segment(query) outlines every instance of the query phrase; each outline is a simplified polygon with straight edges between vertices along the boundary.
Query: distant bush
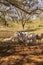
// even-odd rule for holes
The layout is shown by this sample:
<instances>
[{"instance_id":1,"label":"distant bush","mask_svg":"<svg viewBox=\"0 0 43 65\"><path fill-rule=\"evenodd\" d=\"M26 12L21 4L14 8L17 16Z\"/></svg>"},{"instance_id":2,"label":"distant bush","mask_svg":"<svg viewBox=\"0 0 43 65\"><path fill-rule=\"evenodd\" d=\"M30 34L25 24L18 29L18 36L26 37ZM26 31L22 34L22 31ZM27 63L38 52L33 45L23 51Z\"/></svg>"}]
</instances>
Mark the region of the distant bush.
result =
<instances>
[{"instance_id":1,"label":"distant bush","mask_svg":"<svg viewBox=\"0 0 43 65\"><path fill-rule=\"evenodd\" d=\"M39 27L43 27L43 25L39 25Z\"/></svg>"}]
</instances>

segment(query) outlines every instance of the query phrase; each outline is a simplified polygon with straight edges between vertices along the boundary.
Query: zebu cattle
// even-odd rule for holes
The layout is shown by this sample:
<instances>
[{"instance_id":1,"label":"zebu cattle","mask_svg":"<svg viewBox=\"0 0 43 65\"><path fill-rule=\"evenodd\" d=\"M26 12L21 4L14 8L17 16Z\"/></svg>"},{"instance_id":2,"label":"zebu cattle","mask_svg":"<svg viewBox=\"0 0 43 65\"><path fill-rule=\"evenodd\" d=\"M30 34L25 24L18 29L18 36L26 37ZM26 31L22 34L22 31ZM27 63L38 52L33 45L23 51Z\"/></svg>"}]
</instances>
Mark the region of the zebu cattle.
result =
<instances>
[{"instance_id":1,"label":"zebu cattle","mask_svg":"<svg viewBox=\"0 0 43 65\"><path fill-rule=\"evenodd\" d=\"M15 40L19 43L23 43L24 37L25 36L24 32L17 32L16 34L15 32L14 38L14 42Z\"/></svg>"},{"instance_id":2,"label":"zebu cattle","mask_svg":"<svg viewBox=\"0 0 43 65\"><path fill-rule=\"evenodd\" d=\"M18 43L18 38L20 35L19 31L18 33L17 31L13 36L13 40L11 41L16 42Z\"/></svg>"},{"instance_id":3,"label":"zebu cattle","mask_svg":"<svg viewBox=\"0 0 43 65\"><path fill-rule=\"evenodd\" d=\"M27 32L19 32L15 33L13 37L14 37L14 42L16 39L17 42L21 44L22 43L28 45L29 44L33 45L37 43L36 40L38 40L38 43L41 42L42 37L43 39L43 34L39 34L33 33L28 34Z\"/></svg>"},{"instance_id":4,"label":"zebu cattle","mask_svg":"<svg viewBox=\"0 0 43 65\"><path fill-rule=\"evenodd\" d=\"M32 45L36 43L36 34L35 33L31 33L27 35L27 39L26 40L27 44L31 44Z\"/></svg>"},{"instance_id":5,"label":"zebu cattle","mask_svg":"<svg viewBox=\"0 0 43 65\"><path fill-rule=\"evenodd\" d=\"M42 38L42 34L37 34L36 36L36 40L38 40L38 43L41 43Z\"/></svg>"},{"instance_id":6,"label":"zebu cattle","mask_svg":"<svg viewBox=\"0 0 43 65\"><path fill-rule=\"evenodd\" d=\"M19 35L18 40L19 42L24 44L26 41L27 36L27 32L18 32L20 33L20 37Z\"/></svg>"}]
</instances>

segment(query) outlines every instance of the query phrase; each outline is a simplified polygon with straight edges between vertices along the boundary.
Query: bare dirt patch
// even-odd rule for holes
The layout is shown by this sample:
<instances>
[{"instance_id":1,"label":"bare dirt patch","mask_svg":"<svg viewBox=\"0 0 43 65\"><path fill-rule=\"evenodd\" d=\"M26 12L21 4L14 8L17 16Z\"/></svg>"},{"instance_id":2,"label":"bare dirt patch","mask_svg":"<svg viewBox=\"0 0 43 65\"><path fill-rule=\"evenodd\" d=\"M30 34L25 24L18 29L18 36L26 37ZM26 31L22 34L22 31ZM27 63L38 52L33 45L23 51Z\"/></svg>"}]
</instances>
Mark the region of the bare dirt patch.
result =
<instances>
[{"instance_id":1,"label":"bare dirt patch","mask_svg":"<svg viewBox=\"0 0 43 65\"><path fill-rule=\"evenodd\" d=\"M26 46L12 43L11 44L9 43L10 44L6 43L7 44L3 43L5 44L0 44L0 65L43 65L43 44L39 45L35 45L37 46L33 45L35 46Z\"/></svg>"}]
</instances>

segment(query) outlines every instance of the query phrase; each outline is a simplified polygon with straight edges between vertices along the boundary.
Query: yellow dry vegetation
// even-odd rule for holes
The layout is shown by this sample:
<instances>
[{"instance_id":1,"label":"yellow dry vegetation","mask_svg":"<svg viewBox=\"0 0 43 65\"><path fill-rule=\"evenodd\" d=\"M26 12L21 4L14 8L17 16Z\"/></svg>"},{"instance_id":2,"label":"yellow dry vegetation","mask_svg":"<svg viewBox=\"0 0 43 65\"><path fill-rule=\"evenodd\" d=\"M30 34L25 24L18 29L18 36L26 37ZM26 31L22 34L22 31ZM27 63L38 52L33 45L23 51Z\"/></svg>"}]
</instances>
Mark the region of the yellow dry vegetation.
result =
<instances>
[{"instance_id":1,"label":"yellow dry vegetation","mask_svg":"<svg viewBox=\"0 0 43 65\"><path fill-rule=\"evenodd\" d=\"M22 27L21 21L19 22L18 20L18 24L16 21L10 21L8 22L9 26L8 27L0 25L0 30L4 30L16 32L17 31L27 31L27 30L30 32L34 32L40 34L38 33L43 33L43 20L36 18L38 19L34 20L36 19L32 20L32 22L27 21L29 22L27 24L26 22L24 29ZM30 29L31 31L29 31Z\"/></svg>"}]
</instances>

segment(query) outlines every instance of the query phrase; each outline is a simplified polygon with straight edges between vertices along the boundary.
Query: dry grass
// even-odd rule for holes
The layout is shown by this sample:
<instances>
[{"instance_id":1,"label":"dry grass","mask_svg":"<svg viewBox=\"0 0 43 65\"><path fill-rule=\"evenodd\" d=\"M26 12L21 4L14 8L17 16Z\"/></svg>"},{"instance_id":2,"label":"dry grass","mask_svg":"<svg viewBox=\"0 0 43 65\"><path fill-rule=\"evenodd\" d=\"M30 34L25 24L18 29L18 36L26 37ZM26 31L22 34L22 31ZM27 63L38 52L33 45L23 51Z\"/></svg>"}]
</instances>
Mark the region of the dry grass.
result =
<instances>
[{"instance_id":1,"label":"dry grass","mask_svg":"<svg viewBox=\"0 0 43 65\"><path fill-rule=\"evenodd\" d=\"M31 46L33 45L29 46L21 45L13 43L8 43L10 44L6 43L2 43L0 42L0 65L43 65L43 44L37 45ZM32 22L34 23L29 23L25 25L25 29L24 30L23 29L21 25L21 23L11 23L13 24L9 23L12 24L8 27L2 26L0 26L0 37L4 37L2 36L7 37L9 37L13 35L16 31L22 31L22 30L24 31L28 30L28 31L30 34L30 32L34 32L39 34L43 33L43 27L40 27L38 26L43 24L43 22L34 22L36 23ZM1 42L2 38L0 38L0 40ZM31 28L31 31L29 31L30 30ZM33 30L34 30L35 31L33 31Z\"/></svg>"},{"instance_id":2,"label":"dry grass","mask_svg":"<svg viewBox=\"0 0 43 65\"><path fill-rule=\"evenodd\" d=\"M28 31L31 32L42 33L43 31L43 20L37 19L38 20L33 20L33 22L31 23L26 23L24 28L23 30L21 22L16 23L18 22L9 22L8 21L9 25L8 27L2 26L0 23L0 30L4 30L7 31L5 30L10 31L17 32L15 31L20 31L24 30L22 31L33 29L35 31Z\"/></svg>"}]
</instances>

